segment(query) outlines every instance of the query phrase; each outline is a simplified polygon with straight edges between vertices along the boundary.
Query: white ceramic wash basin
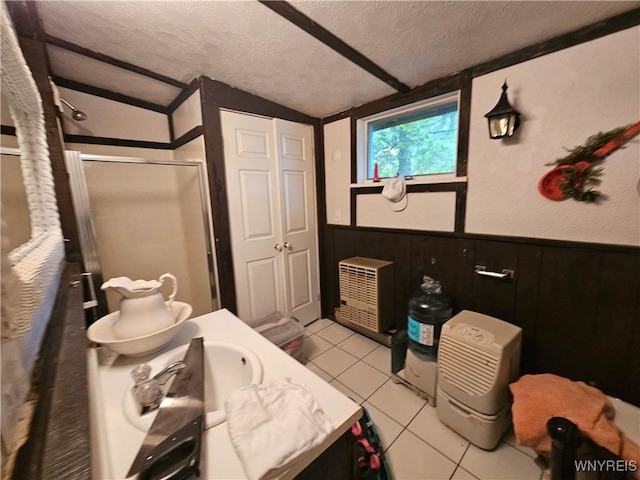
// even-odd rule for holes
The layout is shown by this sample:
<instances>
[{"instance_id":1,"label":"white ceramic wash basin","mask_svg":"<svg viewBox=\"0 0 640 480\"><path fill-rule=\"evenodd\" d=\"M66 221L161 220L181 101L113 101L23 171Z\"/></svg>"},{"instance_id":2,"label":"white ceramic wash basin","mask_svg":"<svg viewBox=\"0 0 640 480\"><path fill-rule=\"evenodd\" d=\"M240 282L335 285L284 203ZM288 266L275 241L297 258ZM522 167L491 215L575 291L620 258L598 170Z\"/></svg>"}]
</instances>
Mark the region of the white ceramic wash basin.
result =
<instances>
[{"instance_id":1,"label":"white ceramic wash basin","mask_svg":"<svg viewBox=\"0 0 640 480\"><path fill-rule=\"evenodd\" d=\"M204 341L204 394L206 418L205 429L211 428L225 421L226 417L224 402L233 391L251 384L259 384L262 380L263 371L261 362L254 352L243 346L231 343L221 342L208 342ZM138 415L139 409L134 398L132 388L127 388L124 394L122 403L125 416L132 425L145 432L149 429L157 414L157 410L142 416ZM184 345L161 355L159 368L155 369L152 375L169 364L183 359L188 347Z\"/></svg>"}]
</instances>

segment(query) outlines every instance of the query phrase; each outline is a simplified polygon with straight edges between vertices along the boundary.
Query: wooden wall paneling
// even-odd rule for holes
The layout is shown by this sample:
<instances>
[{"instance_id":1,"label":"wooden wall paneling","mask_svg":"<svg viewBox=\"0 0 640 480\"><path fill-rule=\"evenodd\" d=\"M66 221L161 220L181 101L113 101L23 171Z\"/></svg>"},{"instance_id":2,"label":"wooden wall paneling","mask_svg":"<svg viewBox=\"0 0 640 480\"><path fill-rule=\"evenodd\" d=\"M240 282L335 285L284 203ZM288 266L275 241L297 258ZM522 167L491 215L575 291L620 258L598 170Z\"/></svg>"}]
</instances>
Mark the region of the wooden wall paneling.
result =
<instances>
[{"instance_id":1,"label":"wooden wall paneling","mask_svg":"<svg viewBox=\"0 0 640 480\"><path fill-rule=\"evenodd\" d=\"M411 235L410 246L410 274L408 280L409 281L408 288L409 297L413 296L415 293L419 292L423 277L425 275L424 260L424 248L425 238L421 236Z\"/></svg>"},{"instance_id":2,"label":"wooden wall paneling","mask_svg":"<svg viewBox=\"0 0 640 480\"><path fill-rule=\"evenodd\" d=\"M410 277L410 236L406 234L389 232L360 230L357 235L356 248L356 255L394 262L394 321L399 325L404 325L409 295L407 291L407 282Z\"/></svg>"},{"instance_id":3,"label":"wooden wall paneling","mask_svg":"<svg viewBox=\"0 0 640 480\"><path fill-rule=\"evenodd\" d=\"M412 265L411 261L412 257L411 247L412 243L412 236L408 234L402 234L394 240L395 245L393 249L395 268L395 280L394 284L395 294L395 324L397 328L405 328L408 310L408 303L415 286L411 283L412 275Z\"/></svg>"},{"instance_id":4,"label":"wooden wall paneling","mask_svg":"<svg viewBox=\"0 0 640 480\"><path fill-rule=\"evenodd\" d=\"M233 313L237 312L231 241L230 226L226 188L225 165L221 121L219 110L216 105L211 105L201 102L204 131L206 165L208 176L212 218L214 230L216 259L220 296L220 307L229 309Z\"/></svg>"},{"instance_id":5,"label":"wooden wall paneling","mask_svg":"<svg viewBox=\"0 0 640 480\"><path fill-rule=\"evenodd\" d=\"M522 374L532 372L534 367L533 362L535 335L538 312L540 271L542 255L542 246L521 244L518 249L518 259L516 276L515 308L512 323L523 329L523 337L520 370Z\"/></svg>"},{"instance_id":6,"label":"wooden wall paneling","mask_svg":"<svg viewBox=\"0 0 640 480\"><path fill-rule=\"evenodd\" d=\"M589 337L592 343L590 351L585 353L585 359L595 357L600 359L599 368L593 370L593 379L598 387L610 394L616 396L622 395L633 383L637 384L640 377L636 362L636 377L628 377L629 360L634 357L640 357L638 350L633 348L633 342L640 330L640 318L637 314L640 300L640 255L603 252L597 282L597 302L594 326L589 332Z\"/></svg>"},{"instance_id":7,"label":"wooden wall paneling","mask_svg":"<svg viewBox=\"0 0 640 480\"><path fill-rule=\"evenodd\" d=\"M356 256L380 259L381 260L393 261L393 256L390 250L393 246L393 239L395 238L395 234L391 233L366 230L356 230L355 252Z\"/></svg>"},{"instance_id":8,"label":"wooden wall paneling","mask_svg":"<svg viewBox=\"0 0 640 480\"><path fill-rule=\"evenodd\" d=\"M454 302L455 312L462 310L475 310L472 296L475 278L474 270L476 250L476 241L471 239L464 238L456 239L456 262L454 266L456 272L455 281L451 295L453 296Z\"/></svg>"},{"instance_id":9,"label":"wooden wall paneling","mask_svg":"<svg viewBox=\"0 0 640 480\"><path fill-rule=\"evenodd\" d=\"M321 304L321 309L323 318L332 317L334 308L337 302L338 292L337 259L335 258L334 237L334 228L325 227L322 232L324 248L323 254L320 258L320 267L322 274L320 278Z\"/></svg>"},{"instance_id":10,"label":"wooden wall paneling","mask_svg":"<svg viewBox=\"0 0 640 480\"><path fill-rule=\"evenodd\" d=\"M620 394L621 398L640 407L640 383L638 380L640 377L640 355L637 353L640 352L640 297L635 300L637 302L634 317L634 330L632 336L631 351L632 353L624 370L623 381L622 385L624 386L623 390Z\"/></svg>"},{"instance_id":11,"label":"wooden wall paneling","mask_svg":"<svg viewBox=\"0 0 640 480\"><path fill-rule=\"evenodd\" d=\"M504 242L481 240L476 240L474 263L474 276L472 296L472 303L474 310L497 318L505 321L512 322L514 318L516 283L518 279L517 265L518 257L518 245ZM487 271L500 273L505 269L513 270L516 274L514 279L501 279L484 276L475 273L475 265L485 266Z\"/></svg>"},{"instance_id":12,"label":"wooden wall paneling","mask_svg":"<svg viewBox=\"0 0 640 480\"><path fill-rule=\"evenodd\" d=\"M328 270L324 266L324 262L327 256L326 227L327 229L326 208L326 202L325 171L324 152L323 129L320 121L313 125L314 137L314 147L313 151L315 170L315 183L317 222L318 258L319 290L321 305L320 317L325 319L329 312L326 308L325 291L322 287L329 283L326 278Z\"/></svg>"},{"instance_id":13,"label":"wooden wall paneling","mask_svg":"<svg viewBox=\"0 0 640 480\"><path fill-rule=\"evenodd\" d=\"M438 280L441 284L443 293L449 295L457 307L457 290L456 286L458 278L460 272L457 240L455 238L435 236L421 237L421 242L422 246L421 251L422 255L420 269L420 274L414 286L415 292L419 291L420 286L425 275Z\"/></svg>"},{"instance_id":14,"label":"wooden wall paneling","mask_svg":"<svg viewBox=\"0 0 640 480\"><path fill-rule=\"evenodd\" d=\"M329 271L326 277L327 284L332 284L333 292L333 296L328 299L328 307L330 315L333 316L335 308L340 305L338 267L338 263L342 260L356 256L356 252L355 245L357 232L350 229L327 227L327 230L333 230L333 235L331 239L331 243L326 245L326 251L333 251L332 258L329 259Z\"/></svg>"},{"instance_id":15,"label":"wooden wall paneling","mask_svg":"<svg viewBox=\"0 0 640 480\"><path fill-rule=\"evenodd\" d=\"M334 243L333 248L335 252L335 261L336 275L337 273L337 263L342 260L355 256L356 256L356 250L357 232L349 229L335 228L334 231Z\"/></svg>"},{"instance_id":16,"label":"wooden wall paneling","mask_svg":"<svg viewBox=\"0 0 640 480\"><path fill-rule=\"evenodd\" d=\"M540 291L539 312L535 333L534 356L534 367L537 373L552 372L576 380L588 381L593 379L599 362L592 362L592 333L595 327L596 311L594 304L598 294L601 252L584 249L556 247L544 247L540 273Z\"/></svg>"}]
</instances>

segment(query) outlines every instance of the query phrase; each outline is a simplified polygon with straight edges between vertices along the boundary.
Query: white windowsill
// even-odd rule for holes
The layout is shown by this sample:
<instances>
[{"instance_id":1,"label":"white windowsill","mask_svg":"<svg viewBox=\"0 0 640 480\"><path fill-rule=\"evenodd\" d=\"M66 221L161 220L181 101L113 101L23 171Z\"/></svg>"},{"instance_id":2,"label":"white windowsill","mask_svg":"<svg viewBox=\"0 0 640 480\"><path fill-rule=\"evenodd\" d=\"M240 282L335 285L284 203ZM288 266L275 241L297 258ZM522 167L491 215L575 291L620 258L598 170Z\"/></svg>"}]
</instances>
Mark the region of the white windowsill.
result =
<instances>
[{"instance_id":1,"label":"white windowsill","mask_svg":"<svg viewBox=\"0 0 640 480\"><path fill-rule=\"evenodd\" d=\"M420 176L410 180L406 180L406 185L440 184L443 183L464 183L468 181L468 176L442 175L431 175L429 176ZM388 178L383 178L378 182L373 182L372 180L368 180L362 183L351 183L349 188L372 187L384 186Z\"/></svg>"}]
</instances>

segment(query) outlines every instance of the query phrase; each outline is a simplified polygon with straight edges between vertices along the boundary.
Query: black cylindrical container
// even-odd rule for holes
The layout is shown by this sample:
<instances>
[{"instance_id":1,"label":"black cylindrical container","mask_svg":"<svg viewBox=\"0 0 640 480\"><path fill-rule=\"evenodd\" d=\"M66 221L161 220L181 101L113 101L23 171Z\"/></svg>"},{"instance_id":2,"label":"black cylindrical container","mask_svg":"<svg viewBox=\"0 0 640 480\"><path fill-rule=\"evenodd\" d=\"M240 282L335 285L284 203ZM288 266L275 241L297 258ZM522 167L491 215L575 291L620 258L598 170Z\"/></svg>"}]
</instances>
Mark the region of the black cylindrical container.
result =
<instances>
[{"instance_id":1,"label":"black cylindrical container","mask_svg":"<svg viewBox=\"0 0 640 480\"><path fill-rule=\"evenodd\" d=\"M441 293L441 287L438 281L425 276L421 288L421 292L410 299L409 303L408 324L407 331L409 348L420 358L435 361L437 357L437 352L442 325L452 316L452 300L447 296Z\"/></svg>"}]
</instances>

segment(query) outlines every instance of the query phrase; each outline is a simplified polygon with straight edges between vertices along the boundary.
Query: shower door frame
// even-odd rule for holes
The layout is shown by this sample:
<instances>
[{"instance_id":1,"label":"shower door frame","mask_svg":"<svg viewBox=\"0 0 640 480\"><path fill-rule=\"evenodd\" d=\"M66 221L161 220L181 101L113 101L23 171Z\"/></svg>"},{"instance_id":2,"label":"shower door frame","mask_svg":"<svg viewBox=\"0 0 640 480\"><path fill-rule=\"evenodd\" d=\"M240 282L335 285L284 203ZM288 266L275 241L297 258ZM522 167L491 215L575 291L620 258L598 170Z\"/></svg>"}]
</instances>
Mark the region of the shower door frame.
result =
<instances>
[{"instance_id":1,"label":"shower door frame","mask_svg":"<svg viewBox=\"0 0 640 480\"><path fill-rule=\"evenodd\" d=\"M206 170L204 162L190 161L156 160L134 157L127 157L87 154L77 151L65 150L65 162L68 173L84 268L84 275L91 298L83 304L85 309L93 309L93 315L95 320L109 313L105 294L100 288L104 280L98 250L94 226L92 220L89 193L83 166L83 161L91 161L120 164L137 164L179 166L191 166L197 168L198 176L198 182L205 233L205 241L208 269L209 289L211 297L212 312L220 308L220 295L216 259L214 249L214 229L208 193Z\"/></svg>"}]
</instances>

